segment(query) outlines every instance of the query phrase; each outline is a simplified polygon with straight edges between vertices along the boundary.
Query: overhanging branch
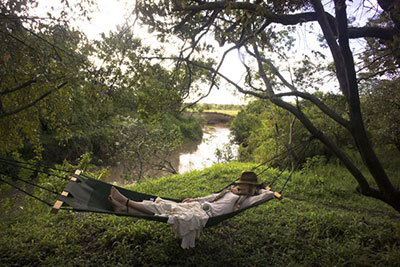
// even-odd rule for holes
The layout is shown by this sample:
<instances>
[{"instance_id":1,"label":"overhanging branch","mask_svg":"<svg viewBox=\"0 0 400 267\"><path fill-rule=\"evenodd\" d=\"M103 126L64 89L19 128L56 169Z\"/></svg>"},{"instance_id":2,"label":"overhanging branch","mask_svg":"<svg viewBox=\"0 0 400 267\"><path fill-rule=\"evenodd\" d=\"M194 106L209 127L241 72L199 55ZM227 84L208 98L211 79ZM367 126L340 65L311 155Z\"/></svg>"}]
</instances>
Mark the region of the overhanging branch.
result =
<instances>
[{"instance_id":1,"label":"overhanging branch","mask_svg":"<svg viewBox=\"0 0 400 267\"><path fill-rule=\"evenodd\" d=\"M64 82L61 84L53 89L48 91L30 103L17 109L10 111L2 111L4 112L0 114L0 118L8 116L13 115L24 110L33 106L43 99L49 95L65 86L68 82Z\"/></svg>"},{"instance_id":2,"label":"overhanging branch","mask_svg":"<svg viewBox=\"0 0 400 267\"><path fill-rule=\"evenodd\" d=\"M36 83L38 81L35 79L31 79L33 80L30 80L19 85L13 88L5 89L5 90L0 92L0 95L5 95L22 89L31 85L32 84Z\"/></svg>"},{"instance_id":3,"label":"overhanging branch","mask_svg":"<svg viewBox=\"0 0 400 267\"><path fill-rule=\"evenodd\" d=\"M236 10L245 10L259 15L259 16L264 18L271 23L275 23L285 25L296 25L301 23L318 21L317 12L306 12L294 14L277 14L272 12L267 8L257 4L242 2L236 2L220 1L218 2L206 3L183 7L178 7L172 11L186 11L190 12L183 20L182 22L178 24L179 28L192 17L197 13L203 11L217 10L221 11L225 9ZM397 32L395 28L369 27L349 27L349 38L376 38L386 40L393 40L393 37ZM334 18L331 14L324 12L334 36L337 36L335 25Z\"/></svg>"},{"instance_id":4,"label":"overhanging branch","mask_svg":"<svg viewBox=\"0 0 400 267\"><path fill-rule=\"evenodd\" d=\"M275 75L277 75L284 85L288 87L292 91L290 92L282 93L273 95L276 97L293 96L297 96L310 101L318 107L322 111L338 123L347 128L349 127L349 122L343 118L338 114L332 110L321 101L315 96L306 92L302 92L298 91L296 87L288 82L281 74L277 68L273 64L271 61L265 58L260 55L257 56L256 54L251 52L252 51L247 50L252 56L258 58L262 62L266 63L270 68Z\"/></svg>"},{"instance_id":5,"label":"overhanging branch","mask_svg":"<svg viewBox=\"0 0 400 267\"><path fill-rule=\"evenodd\" d=\"M358 27L360 28L353 27L349 27L348 30L348 37L352 39L363 38L376 38L384 40L393 40L394 35L396 34L396 30L393 28L372 27Z\"/></svg>"},{"instance_id":6,"label":"overhanging branch","mask_svg":"<svg viewBox=\"0 0 400 267\"><path fill-rule=\"evenodd\" d=\"M311 94L305 92L295 91L290 91L292 92L287 92L283 93L275 94L275 97L294 96L300 97L304 99L306 99L310 101L314 104L322 111L327 115L338 123L346 128L350 127L349 126L349 121L346 120L332 110L321 101L315 96Z\"/></svg>"}]
</instances>

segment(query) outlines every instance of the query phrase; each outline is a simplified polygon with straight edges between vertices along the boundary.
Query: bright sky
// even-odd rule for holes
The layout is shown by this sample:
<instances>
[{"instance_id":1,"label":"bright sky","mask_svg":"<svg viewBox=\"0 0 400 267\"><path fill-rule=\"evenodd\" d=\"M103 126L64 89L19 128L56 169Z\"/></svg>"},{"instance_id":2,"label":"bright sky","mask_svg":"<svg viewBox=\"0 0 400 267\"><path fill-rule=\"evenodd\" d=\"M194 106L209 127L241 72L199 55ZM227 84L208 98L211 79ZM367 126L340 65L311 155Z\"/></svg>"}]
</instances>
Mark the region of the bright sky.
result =
<instances>
[{"instance_id":1,"label":"bright sky","mask_svg":"<svg viewBox=\"0 0 400 267\"><path fill-rule=\"evenodd\" d=\"M95 39L100 38L100 34L104 32L106 33L112 30L116 30L117 25L122 25L128 22L132 23L134 17L133 13L134 5L132 0L96 0L97 8L91 16L91 21L78 21L77 25L81 30L85 32L90 39ZM314 25L312 32L315 34L310 34L311 28L310 23L306 23L302 26L297 27L296 45L297 49L297 56L301 56L304 52L309 54L311 50L319 50L331 57L327 50L323 51L320 47L318 42L315 37L320 30L318 25ZM236 93L234 89L229 89L225 86L221 86L220 90L214 89L209 96L201 102L205 103L230 104L241 104L245 103L243 95ZM240 62L237 50L232 52L227 56L220 72L227 76L236 82L242 81L244 78L243 74L245 70ZM143 41L149 43L154 42L154 38L144 28L140 28L139 24L136 24L134 30ZM50 6L55 5L55 1L51 0L39 0L39 10L47 12ZM357 20L365 16L367 10L363 9L355 10L351 6L348 10L348 14L354 14ZM322 91L332 91L335 85L327 83ZM216 54L216 58L221 57L223 52L228 47L224 47L220 53ZM359 6L360 0L352 2L354 6ZM373 5L368 0L363 3ZM208 85L203 88L208 91Z\"/></svg>"}]
</instances>

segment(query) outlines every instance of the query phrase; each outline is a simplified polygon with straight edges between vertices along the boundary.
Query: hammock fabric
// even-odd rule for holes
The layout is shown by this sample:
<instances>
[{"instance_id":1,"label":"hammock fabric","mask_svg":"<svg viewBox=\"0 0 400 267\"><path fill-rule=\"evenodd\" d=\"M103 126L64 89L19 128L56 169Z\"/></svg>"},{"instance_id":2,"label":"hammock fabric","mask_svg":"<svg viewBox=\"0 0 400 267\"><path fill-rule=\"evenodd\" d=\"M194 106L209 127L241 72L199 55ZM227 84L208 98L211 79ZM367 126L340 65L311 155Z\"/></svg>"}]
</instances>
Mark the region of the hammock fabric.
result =
<instances>
[{"instance_id":1,"label":"hammock fabric","mask_svg":"<svg viewBox=\"0 0 400 267\"><path fill-rule=\"evenodd\" d=\"M123 216L128 216L166 223L168 221L168 217L148 215L138 215L114 212L113 208L107 199L111 188L113 185L91 178L84 178L79 175L81 171L76 171L53 207L52 213L57 213L61 206L65 204L73 208L72 210L80 212L90 212L112 214ZM232 217L245 210L267 202L269 200L264 200L255 203L252 205L234 212L212 217L209 218L205 227L210 227ZM129 190L116 186L115 187L125 196L134 201L155 200L158 196L151 195ZM183 200L161 197L164 199L171 200L176 202L180 202ZM224 188L226 188L236 183L234 182Z\"/></svg>"}]
</instances>

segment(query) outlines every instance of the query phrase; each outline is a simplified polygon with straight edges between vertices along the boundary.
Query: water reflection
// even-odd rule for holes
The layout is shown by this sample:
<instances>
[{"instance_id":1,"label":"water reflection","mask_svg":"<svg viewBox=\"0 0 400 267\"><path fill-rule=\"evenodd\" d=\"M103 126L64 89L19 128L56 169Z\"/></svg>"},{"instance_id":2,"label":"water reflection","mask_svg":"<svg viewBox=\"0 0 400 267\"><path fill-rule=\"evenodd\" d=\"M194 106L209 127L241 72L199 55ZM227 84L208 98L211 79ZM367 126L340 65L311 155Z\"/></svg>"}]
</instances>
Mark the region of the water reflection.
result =
<instances>
[{"instance_id":1,"label":"water reflection","mask_svg":"<svg viewBox=\"0 0 400 267\"><path fill-rule=\"evenodd\" d=\"M186 151L179 153L179 163L178 172L182 174L188 171L197 170L205 168L210 166L217 162L217 157L214 152L218 149L223 149L225 144L229 144L229 136L230 132L229 128L217 126L212 128L207 129L203 134L203 139L201 143L194 146L191 151Z\"/></svg>"}]
</instances>

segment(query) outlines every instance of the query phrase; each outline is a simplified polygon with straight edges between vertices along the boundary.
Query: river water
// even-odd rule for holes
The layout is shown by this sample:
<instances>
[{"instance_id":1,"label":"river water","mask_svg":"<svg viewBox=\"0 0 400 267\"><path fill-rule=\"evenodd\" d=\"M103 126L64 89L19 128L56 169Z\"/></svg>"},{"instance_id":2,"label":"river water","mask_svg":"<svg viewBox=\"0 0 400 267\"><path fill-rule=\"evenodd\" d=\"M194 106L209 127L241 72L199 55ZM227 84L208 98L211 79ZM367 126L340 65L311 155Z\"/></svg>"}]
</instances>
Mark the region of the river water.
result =
<instances>
[{"instance_id":1,"label":"river water","mask_svg":"<svg viewBox=\"0 0 400 267\"><path fill-rule=\"evenodd\" d=\"M229 144L229 138L230 130L226 127L217 126L203 131L203 138L201 143L191 147L191 150L187 151L183 151L179 153L179 162L178 173L182 174L189 171L202 169L208 167L209 167L218 161L218 158L215 153L217 149L224 149L224 145ZM237 153L237 148L232 152Z\"/></svg>"},{"instance_id":2,"label":"river water","mask_svg":"<svg viewBox=\"0 0 400 267\"><path fill-rule=\"evenodd\" d=\"M218 158L215 153L217 149L224 149L224 145L229 144L230 131L228 127L219 125L215 126L206 126L203 130L203 137L201 142L191 142L184 145L168 159L172 164L179 174L194 170L200 170L204 168L212 166L214 163L218 163ZM110 177L105 178L105 182L116 183L121 185L133 182L124 179L124 171L122 165L111 168L111 173ZM171 173L156 171L152 171L151 174L146 174L153 178L162 177ZM235 157L237 153L237 146L229 145Z\"/></svg>"}]
</instances>

